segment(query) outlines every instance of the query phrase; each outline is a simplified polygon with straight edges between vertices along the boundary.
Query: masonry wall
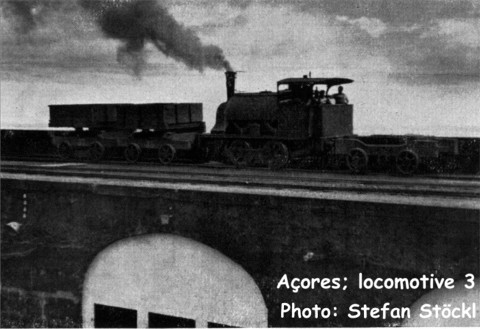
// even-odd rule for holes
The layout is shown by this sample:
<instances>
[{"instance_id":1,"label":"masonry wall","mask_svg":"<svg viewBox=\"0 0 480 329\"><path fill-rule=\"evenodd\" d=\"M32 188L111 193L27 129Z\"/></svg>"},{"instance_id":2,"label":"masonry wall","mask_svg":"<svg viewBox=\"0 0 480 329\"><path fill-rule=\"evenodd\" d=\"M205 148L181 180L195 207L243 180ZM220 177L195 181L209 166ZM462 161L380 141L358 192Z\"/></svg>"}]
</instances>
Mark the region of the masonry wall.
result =
<instances>
[{"instance_id":1,"label":"masonry wall","mask_svg":"<svg viewBox=\"0 0 480 329\"><path fill-rule=\"evenodd\" d=\"M1 235L2 326L52 326L68 327L81 325L81 292L85 272L96 254L114 241L134 235L158 232L173 233L196 240L218 250L245 268L256 281L267 304L270 326L363 326L378 326L395 324L395 320L349 320L345 314L352 302L377 306L389 301L394 306L410 306L424 291L361 291L354 289L358 272L373 277L414 277L429 274L460 279L467 273L480 274L479 267L479 211L428 207L245 195L131 188L8 180L2 180ZM275 287L284 273L292 277L348 277L349 287L346 291L317 290L295 293ZM338 306L339 317L327 320L279 318L281 302L294 302L298 306ZM18 234L7 228L5 224L14 221L24 224Z\"/></svg>"}]
</instances>

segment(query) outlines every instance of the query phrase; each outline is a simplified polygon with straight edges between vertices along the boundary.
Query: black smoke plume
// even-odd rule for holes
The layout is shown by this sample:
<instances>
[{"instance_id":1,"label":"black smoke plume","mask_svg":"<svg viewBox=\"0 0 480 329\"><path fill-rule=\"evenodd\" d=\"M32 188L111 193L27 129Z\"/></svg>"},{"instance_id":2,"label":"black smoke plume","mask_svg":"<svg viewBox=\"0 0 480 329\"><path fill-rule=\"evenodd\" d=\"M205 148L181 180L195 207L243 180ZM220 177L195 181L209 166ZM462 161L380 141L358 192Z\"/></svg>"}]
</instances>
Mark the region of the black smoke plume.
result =
<instances>
[{"instance_id":1,"label":"black smoke plume","mask_svg":"<svg viewBox=\"0 0 480 329\"><path fill-rule=\"evenodd\" d=\"M203 45L200 39L193 30L187 28L175 20L159 2L154 0L132 0L102 1L80 0L81 6L94 15L103 33L108 37L122 41L123 45L119 47L117 57L119 61L133 68L136 74L140 73L145 63L144 54L144 49L147 42L151 42L159 50L166 55L184 63L191 68L202 71L206 68L231 70L231 67L220 48L213 45Z\"/></svg>"},{"instance_id":2,"label":"black smoke plume","mask_svg":"<svg viewBox=\"0 0 480 329\"><path fill-rule=\"evenodd\" d=\"M48 18L52 15L77 16L80 12L85 11L92 16L99 28L106 37L118 40L122 43L118 48L116 60L132 69L136 75L140 75L146 63L145 54L145 47L147 43L151 43L160 51L167 56L184 63L190 68L202 71L206 68L232 70L231 66L224 56L222 49L214 45L203 45L196 33L175 20L173 16L156 0L78 0L74 2L62 0L0 0L2 9L8 20L13 26L16 33L27 35L39 27L50 23Z\"/></svg>"}]
</instances>

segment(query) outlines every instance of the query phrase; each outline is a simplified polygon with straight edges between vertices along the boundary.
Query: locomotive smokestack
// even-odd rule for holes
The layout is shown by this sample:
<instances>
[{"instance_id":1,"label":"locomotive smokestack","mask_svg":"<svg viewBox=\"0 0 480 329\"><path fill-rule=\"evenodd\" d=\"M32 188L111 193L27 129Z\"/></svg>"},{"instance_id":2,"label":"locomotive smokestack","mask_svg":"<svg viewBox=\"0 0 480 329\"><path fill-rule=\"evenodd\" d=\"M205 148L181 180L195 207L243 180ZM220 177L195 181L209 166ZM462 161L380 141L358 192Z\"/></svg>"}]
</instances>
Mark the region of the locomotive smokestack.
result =
<instances>
[{"instance_id":1,"label":"locomotive smokestack","mask_svg":"<svg viewBox=\"0 0 480 329\"><path fill-rule=\"evenodd\" d=\"M234 95L235 91L235 84L236 76L237 72L231 71L227 71L225 72L226 78L227 97L227 101L229 99Z\"/></svg>"}]
</instances>

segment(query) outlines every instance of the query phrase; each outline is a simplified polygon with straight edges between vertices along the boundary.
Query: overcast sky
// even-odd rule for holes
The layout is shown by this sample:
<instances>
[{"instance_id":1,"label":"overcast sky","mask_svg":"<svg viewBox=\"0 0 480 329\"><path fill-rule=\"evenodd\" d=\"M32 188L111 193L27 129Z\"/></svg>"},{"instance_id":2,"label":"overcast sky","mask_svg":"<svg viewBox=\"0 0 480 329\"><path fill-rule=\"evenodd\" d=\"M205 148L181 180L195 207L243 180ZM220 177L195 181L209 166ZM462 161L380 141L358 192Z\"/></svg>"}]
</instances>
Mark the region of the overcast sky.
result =
<instances>
[{"instance_id":1,"label":"overcast sky","mask_svg":"<svg viewBox=\"0 0 480 329\"><path fill-rule=\"evenodd\" d=\"M115 0L95 1L3 0L1 8L1 127L48 127L48 104L108 102L202 102L208 127L212 127L216 108L226 98L223 70L230 64L235 70L244 71L238 75L237 89L244 91L274 90L276 80L312 72L312 76L353 78L355 83L344 88L355 107L355 132L362 134L385 133L409 133L443 135L480 136L480 0L323 0L231 1L203 0L129 1Z\"/></svg>"}]
</instances>

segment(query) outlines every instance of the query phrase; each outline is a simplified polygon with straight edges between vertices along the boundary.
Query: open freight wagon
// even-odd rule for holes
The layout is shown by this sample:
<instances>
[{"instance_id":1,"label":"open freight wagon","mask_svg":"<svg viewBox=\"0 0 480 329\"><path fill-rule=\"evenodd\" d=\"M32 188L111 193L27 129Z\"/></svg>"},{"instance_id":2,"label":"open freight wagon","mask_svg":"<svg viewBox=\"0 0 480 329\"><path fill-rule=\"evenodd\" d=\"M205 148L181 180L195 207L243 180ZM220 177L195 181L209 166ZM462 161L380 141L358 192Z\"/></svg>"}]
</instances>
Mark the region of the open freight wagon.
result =
<instances>
[{"instance_id":1,"label":"open freight wagon","mask_svg":"<svg viewBox=\"0 0 480 329\"><path fill-rule=\"evenodd\" d=\"M201 103L154 103L152 104L85 104L63 105L50 105L50 127L61 128L74 128L69 132L60 132L55 134L54 141L60 155L63 159L82 158L87 157L92 161L98 161L106 157L112 157L122 154L130 162L136 162L142 157L157 157L162 164L169 164L177 157L191 157L195 153L198 134L205 133L205 124L203 120L203 109Z\"/></svg>"}]
</instances>

